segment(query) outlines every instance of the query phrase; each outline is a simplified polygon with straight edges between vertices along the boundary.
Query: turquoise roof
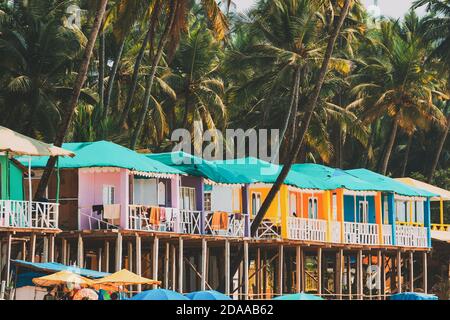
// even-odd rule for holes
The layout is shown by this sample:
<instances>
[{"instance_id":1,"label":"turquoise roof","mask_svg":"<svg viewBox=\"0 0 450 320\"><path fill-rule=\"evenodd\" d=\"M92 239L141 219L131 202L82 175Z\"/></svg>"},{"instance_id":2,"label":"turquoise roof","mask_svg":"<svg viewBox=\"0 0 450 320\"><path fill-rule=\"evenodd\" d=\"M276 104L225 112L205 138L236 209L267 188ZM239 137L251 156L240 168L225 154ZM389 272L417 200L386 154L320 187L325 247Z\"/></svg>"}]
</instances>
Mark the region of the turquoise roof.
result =
<instances>
[{"instance_id":1,"label":"turquoise roof","mask_svg":"<svg viewBox=\"0 0 450 320\"><path fill-rule=\"evenodd\" d=\"M71 158L67 157L59 158L59 168L78 168L101 167L114 167L127 169L136 171L166 174L183 174L183 172L175 168L166 165L157 161L149 159L143 155L120 145L107 141L99 141L95 142L69 143L64 143L62 147L75 153L75 157ZM32 157L32 168L44 168L49 157ZM28 162L28 157L18 157L17 159L26 166Z\"/></svg>"},{"instance_id":2,"label":"turquoise roof","mask_svg":"<svg viewBox=\"0 0 450 320\"><path fill-rule=\"evenodd\" d=\"M367 169L354 169L350 170L346 170L346 172L360 179L368 182L373 184L377 186L378 190L383 191L393 192L405 196L432 197L436 195L427 191L410 186L403 183L394 179L388 177L374 172Z\"/></svg>"}]
</instances>

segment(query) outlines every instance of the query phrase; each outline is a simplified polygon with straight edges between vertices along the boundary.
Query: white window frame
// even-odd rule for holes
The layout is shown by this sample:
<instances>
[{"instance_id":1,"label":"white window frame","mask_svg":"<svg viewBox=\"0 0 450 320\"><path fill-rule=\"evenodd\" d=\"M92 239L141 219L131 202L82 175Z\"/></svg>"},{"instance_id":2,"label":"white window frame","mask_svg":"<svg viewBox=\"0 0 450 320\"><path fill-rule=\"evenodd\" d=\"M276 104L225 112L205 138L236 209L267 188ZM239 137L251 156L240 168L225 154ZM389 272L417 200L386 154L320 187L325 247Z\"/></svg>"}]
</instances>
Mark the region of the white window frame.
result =
<instances>
[{"instance_id":1,"label":"white window frame","mask_svg":"<svg viewBox=\"0 0 450 320\"><path fill-rule=\"evenodd\" d=\"M359 200L358 203L358 212L359 222L362 223L369 223L369 204L368 200ZM362 211L361 213L361 209L362 207Z\"/></svg>"},{"instance_id":2,"label":"white window frame","mask_svg":"<svg viewBox=\"0 0 450 320\"><path fill-rule=\"evenodd\" d=\"M253 192L251 193L252 209L252 217L256 216L261 206L261 193L259 192ZM255 201L253 204L253 200L255 197Z\"/></svg>"},{"instance_id":3,"label":"white window frame","mask_svg":"<svg viewBox=\"0 0 450 320\"><path fill-rule=\"evenodd\" d=\"M318 219L318 198L314 196L310 196L312 197L308 197L308 218L311 219Z\"/></svg>"},{"instance_id":4,"label":"white window frame","mask_svg":"<svg viewBox=\"0 0 450 320\"><path fill-rule=\"evenodd\" d=\"M191 187L181 187L180 190L180 209L183 210L188 210L195 211L196 209L196 192L195 188ZM185 200L188 199L188 208L186 205Z\"/></svg>"},{"instance_id":5,"label":"white window frame","mask_svg":"<svg viewBox=\"0 0 450 320\"><path fill-rule=\"evenodd\" d=\"M115 191L116 187L113 185L104 184L102 190L102 199L103 205L115 204L116 193Z\"/></svg>"}]
</instances>

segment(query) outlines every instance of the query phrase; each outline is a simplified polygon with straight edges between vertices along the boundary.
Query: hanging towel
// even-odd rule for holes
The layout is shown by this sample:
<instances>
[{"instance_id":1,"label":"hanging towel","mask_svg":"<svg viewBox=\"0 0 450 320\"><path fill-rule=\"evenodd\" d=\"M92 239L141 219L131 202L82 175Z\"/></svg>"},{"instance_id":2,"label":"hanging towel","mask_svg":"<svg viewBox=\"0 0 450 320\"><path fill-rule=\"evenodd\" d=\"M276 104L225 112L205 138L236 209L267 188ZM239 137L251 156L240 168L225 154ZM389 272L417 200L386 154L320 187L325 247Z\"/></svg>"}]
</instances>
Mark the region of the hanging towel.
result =
<instances>
[{"instance_id":1,"label":"hanging towel","mask_svg":"<svg viewBox=\"0 0 450 320\"><path fill-rule=\"evenodd\" d=\"M150 213L150 224L157 225L159 225L159 213L160 215L159 208L157 207L152 207Z\"/></svg>"},{"instance_id":2,"label":"hanging towel","mask_svg":"<svg viewBox=\"0 0 450 320\"><path fill-rule=\"evenodd\" d=\"M120 219L120 204L107 204L109 205L104 205L104 218L113 220L116 219Z\"/></svg>"},{"instance_id":3,"label":"hanging towel","mask_svg":"<svg viewBox=\"0 0 450 320\"><path fill-rule=\"evenodd\" d=\"M221 218L220 225L222 230L228 230L228 213L226 212L222 212L221 214Z\"/></svg>"},{"instance_id":4,"label":"hanging towel","mask_svg":"<svg viewBox=\"0 0 450 320\"><path fill-rule=\"evenodd\" d=\"M211 228L213 230L220 230L221 228L221 221L222 213L217 211L215 213L214 211L212 215Z\"/></svg>"},{"instance_id":5,"label":"hanging towel","mask_svg":"<svg viewBox=\"0 0 450 320\"><path fill-rule=\"evenodd\" d=\"M164 221L165 223L166 219L166 208L162 207L158 208L160 209L160 221Z\"/></svg>"}]
</instances>

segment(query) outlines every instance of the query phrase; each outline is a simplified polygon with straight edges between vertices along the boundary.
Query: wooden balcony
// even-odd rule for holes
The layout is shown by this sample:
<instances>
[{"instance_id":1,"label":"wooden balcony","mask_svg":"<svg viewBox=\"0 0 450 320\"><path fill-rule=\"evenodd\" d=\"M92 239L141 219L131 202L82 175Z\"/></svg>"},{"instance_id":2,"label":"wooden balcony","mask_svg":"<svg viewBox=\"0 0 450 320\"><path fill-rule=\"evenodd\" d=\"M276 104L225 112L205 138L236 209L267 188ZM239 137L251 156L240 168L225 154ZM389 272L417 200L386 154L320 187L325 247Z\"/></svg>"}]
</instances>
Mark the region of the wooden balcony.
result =
<instances>
[{"instance_id":1,"label":"wooden balcony","mask_svg":"<svg viewBox=\"0 0 450 320\"><path fill-rule=\"evenodd\" d=\"M417 225L410 225L396 224L396 245L400 246L411 247L428 247L427 228Z\"/></svg>"},{"instance_id":2,"label":"wooden balcony","mask_svg":"<svg viewBox=\"0 0 450 320\"><path fill-rule=\"evenodd\" d=\"M375 245L379 245L379 227L377 224L367 223L348 222L344 222L344 242L347 244Z\"/></svg>"},{"instance_id":3,"label":"wooden balcony","mask_svg":"<svg viewBox=\"0 0 450 320\"><path fill-rule=\"evenodd\" d=\"M233 213L225 212L206 212L205 229L206 234L221 236L238 237L244 237L245 233L245 222L246 216L242 214Z\"/></svg>"},{"instance_id":4,"label":"wooden balcony","mask_svg":"<svg viewBox=\"0 0 450 320\"><path fill-rule=\"evenodd\" d=\"M59 204L46 202L25 201L13 200L0 200L0 227L11 228L38 229L58 229Z\"/></svg>"},{"instance_id":5,"label":"wooden balcony","mask_svg":"<svg viewBox=\"0 0 450 320\"><path fill-rule=\"evenodd\" d=\"M287 229L288 233L288 238L294 240L314 241L321 242L326 242L327 225L327 221L318 219L309 219L292 217L288 217Z\"/></svg>"}]
</instances>

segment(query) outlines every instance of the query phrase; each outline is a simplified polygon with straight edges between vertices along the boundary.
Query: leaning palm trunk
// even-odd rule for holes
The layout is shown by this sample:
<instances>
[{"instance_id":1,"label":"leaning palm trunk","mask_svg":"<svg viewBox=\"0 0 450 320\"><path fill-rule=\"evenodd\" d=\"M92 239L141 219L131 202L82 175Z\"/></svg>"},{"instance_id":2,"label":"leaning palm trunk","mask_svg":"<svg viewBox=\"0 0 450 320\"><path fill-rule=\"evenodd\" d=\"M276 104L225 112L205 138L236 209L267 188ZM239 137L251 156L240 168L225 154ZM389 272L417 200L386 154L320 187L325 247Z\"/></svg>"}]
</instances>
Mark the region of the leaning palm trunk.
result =
<instances>
[{"instance_id":1,"label":"leaning palm trunk","mask_svg":"<svg viewBox=\"0 0 450 320\"><path fill-rule=\"evenodd\" d=\"M94 21L79 70L74 84L73 91L68 104L65 109L54 140L54 145L60 147L64 141L66 135L73 115L75 111L81 90L85 82L94 46L97 38L108 0L100 0L98 6ZM56 162L57 157L50 157L48 161L35 195L35 199L41 198L43 195L48 183Z\"/></svg>"},{"instance_id":2,"label":"leaning palm trunk","mask_svg":"<svg viewBox=\"0 0 450 320\"><path fill-rule=\"evenodd\" d=\"M121 41L121 42L111 69L109 75L108 79L108 83L106 93L104 100L103 111L103 119L107 118L112 92L114 87L114 83L117 73L126 40L126 36L125 35Z\"/></svg>"},{"instance_id":3,"label":"leaning palm trunk","mask_svg":"<svg viewBox=\"0 0 450 320\"><path fill-rule=\"evenodd\" d=\"M438 164L439 160L441 154L445 143L449 132L450 130L450 113L447 117L447 125L440 139L436 150L429 173L427 177L427 182L430 183L433 177ZM448 100L447 104L450 105L450 103Z\"/></svg>"},{"instance_id":4,"label":"leaning palm trunk","mask_svg":"<svg viewBox=\"0 0 450 320\"><path fill-rule=\"evenodd\" d=\"M389 161L390 157L391 156L394 144L398 129L398 119L400 114L398 113L396 117L394 118L391 131L389 137L382 160L380 164L379 172L384 175L386 174Z\"/></svg>"},{"instance_id":5,"label":"leaning palm trunk","mask_svg":"<svg viewBox=\"0 0 450 320\"><path fill-rule=\"evenodd\" d=\"M161 37L158 47L157 52L153 60L151 68L150 74L147 79L146 84L146 91L144 99L144 103L142 108L134 131L132 137L130 144L130 148L134 149L136 145L141 132L148 109L150 101L151 93L154 80L156 74L156 70L162 57L163 50L167 43L169 38L170 32L174 23L175 17L175 6L174 1L171 1L168 20L164 31Z\"/></svg>"},{"instance_id":6,"label":"leaning palm trunk","mask_svg":"<svg viewBox=\"0 0 450 320\"><path fill-rule=\"evenodd\" d=\"M313 91L307 104L306 105L306 109L299 130L296 141L294 143L292 151L288 154L287 159L281 171L260 208L251 225L250 236L254 238L264 217L290 170L292 165L296 158L302 146L319 97L328 69L333 52L335 43L349 10L351 0L345 0L338 22L328 40L327 46L322 64ZM236 259L231 267L231 274L234 274L237 270L242 259L243 254L242 249L238 251Z\"/></svg>"},{"instance_id":7,"label":"leaning palm trunk","mask_svg":"<svg viewBox=\"0 0 450 320\"><path fill-rule=\"evenodd\" d=\"M101 109L103 109L104 101L104 75L105 67L104 69L105 61L105 36L103 31L99 36L99 54L98 52L99 57L98 72L99 76L98 83L99 105Z\"/></svg>"},{"instance_id":8,"label":"leaning palm trunk","mask_svg":"<svg viewBox=\"0 0 450 320\"><path fill-rule=\"evenodd\" d=\"M404 177L406 173L407 166L409 158L410 151L413 140L413 138L414 134L410 134L409 136L408 134L408 140L405 152L405 154L402 167L401 177Z\"/></svg>"}]
</instances>

